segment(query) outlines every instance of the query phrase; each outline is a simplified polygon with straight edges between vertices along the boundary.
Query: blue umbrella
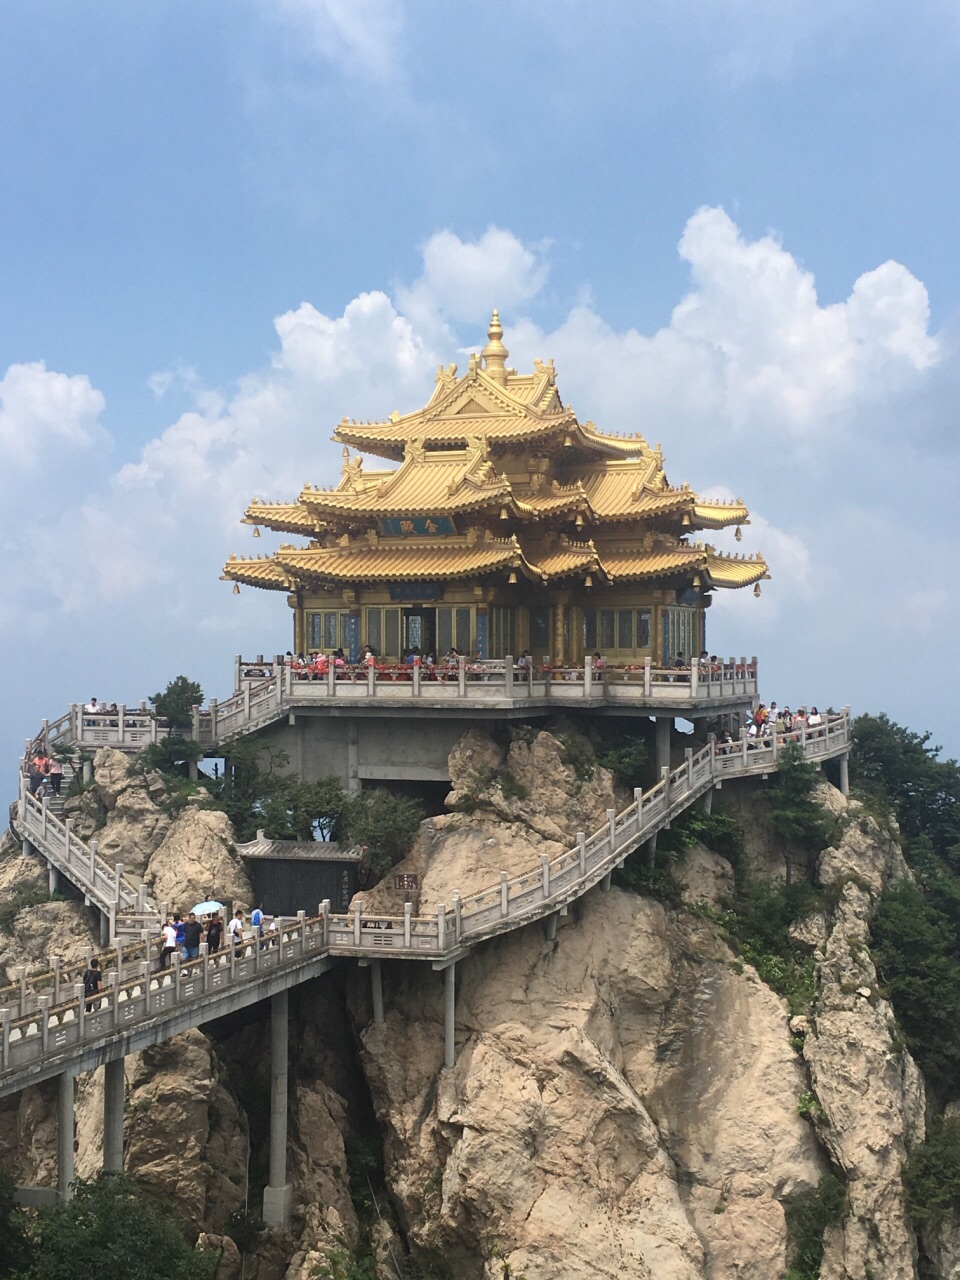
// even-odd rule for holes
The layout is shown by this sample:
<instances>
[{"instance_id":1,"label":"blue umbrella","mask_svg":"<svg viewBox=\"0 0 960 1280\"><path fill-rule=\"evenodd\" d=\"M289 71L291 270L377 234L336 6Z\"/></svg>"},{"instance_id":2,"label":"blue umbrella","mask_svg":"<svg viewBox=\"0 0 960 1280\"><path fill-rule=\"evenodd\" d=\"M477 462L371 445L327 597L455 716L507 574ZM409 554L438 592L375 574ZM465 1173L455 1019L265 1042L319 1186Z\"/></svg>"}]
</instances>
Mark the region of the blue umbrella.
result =
<instances>
[{"instance_id":1,"label":"blue umbrella","mask_svg":"<svg viewBox=\"0 0 960 1280\"><path fill-rule=\"evenodd\" d=\"M213 900L203 902L199 903L192 909L192 913L198 916L211 914L215 912L221 912L225 910L224 905L218 901Z\"/></svg>"}]
</instances>

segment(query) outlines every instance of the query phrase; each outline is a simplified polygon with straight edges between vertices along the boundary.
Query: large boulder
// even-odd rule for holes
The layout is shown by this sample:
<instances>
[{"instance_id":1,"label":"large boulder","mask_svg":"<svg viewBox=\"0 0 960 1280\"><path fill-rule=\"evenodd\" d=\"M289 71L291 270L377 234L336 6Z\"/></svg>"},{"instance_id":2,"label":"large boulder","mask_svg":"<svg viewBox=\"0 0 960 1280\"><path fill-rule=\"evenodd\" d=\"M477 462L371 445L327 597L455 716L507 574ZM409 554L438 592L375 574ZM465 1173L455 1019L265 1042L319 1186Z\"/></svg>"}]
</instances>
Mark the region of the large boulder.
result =
<instances>
[{"instance_id":1,"label":"large boulder","mask_svg":"<svg viewBox=\"0 0 960 1280\"><path fill-rule=\"evenodd\" d=\"M252 903L253 891L235 847L232 827L226 815L220 812L188 806L175 818L162 842L152 855L147 866L146 879L155 902L186 910L195 903L212 897L247 910Z\"/></svg>"}]
</instances>

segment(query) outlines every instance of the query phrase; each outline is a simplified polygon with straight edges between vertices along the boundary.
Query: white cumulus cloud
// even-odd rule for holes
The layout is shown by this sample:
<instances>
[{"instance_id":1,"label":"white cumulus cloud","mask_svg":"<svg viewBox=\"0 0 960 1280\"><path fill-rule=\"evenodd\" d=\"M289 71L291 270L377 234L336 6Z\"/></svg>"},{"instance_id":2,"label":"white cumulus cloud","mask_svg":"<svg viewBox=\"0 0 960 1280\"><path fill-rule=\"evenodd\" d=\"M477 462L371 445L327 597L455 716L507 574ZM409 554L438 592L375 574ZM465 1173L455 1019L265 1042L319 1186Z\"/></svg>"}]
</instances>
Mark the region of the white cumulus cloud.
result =
<instances>
[{"instance_id":1,"label":"white cumulus cloud","mask_svg":"<svg viewBox=\"0 0 960 1280\"><path fill-rule=\"evenodd\" d=\"M51 458L64 449L84 449L107 437L98 420L106 404L102 393L93 387L85 375L68 375L47 369L43 361L10 365L0 381L0 441L6 472L13 466L30 467L36 464L44 454Z\"/></svg>"}]
</instances>

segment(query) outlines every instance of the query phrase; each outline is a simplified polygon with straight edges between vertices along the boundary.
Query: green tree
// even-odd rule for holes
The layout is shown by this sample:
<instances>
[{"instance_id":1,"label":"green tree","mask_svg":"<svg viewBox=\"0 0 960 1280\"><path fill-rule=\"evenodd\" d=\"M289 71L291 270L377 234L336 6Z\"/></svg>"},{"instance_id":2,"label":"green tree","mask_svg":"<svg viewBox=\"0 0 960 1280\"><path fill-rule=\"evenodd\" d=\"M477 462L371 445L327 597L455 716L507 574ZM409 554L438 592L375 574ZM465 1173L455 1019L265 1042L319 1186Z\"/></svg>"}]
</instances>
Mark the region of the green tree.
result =
<instances>
[{"instance_id":1,"label":"green tree","mask_svg":"<svg viewBox=\"0 0 960 1280\"><path fill-rule=\"evenodd\" d=\"M180 675L170 682L162 693L156 693L149 699L158 717L165 719L174 731L189 731L192 726L192 707L203 703L203 692L199 683L189 680L185 675Z\"/></svg>"},{"instance_id":2,"label":"green tree","mask_svg":"<svg viewBox=\"0 0 960 1280\"><path fill-rule=\"evenodd\" d=\"M179 1280L210 1280L216 1267L216 1255L198 1253L188 1242L173 1209L148 1197L133 1180L121 1175L109 1174L92 1181L77 1181L73 1200L61 1208L41 1211L32 1227L34 1258L22 1280L90 1280L95 1277L121 1277L125 1280L155 1280L159 1277L175 1277Z\"/></svg>"},{"instance_id":3,"label":"green tree","mask_svg":"<svg viewBox=\"0 0 960 1280\"><path fill-rule=\"evenodd\" d=\"M423 807L416 799L378 788L362 792L348 800L344 816L344 833L352 842L365 846L364 858L360 868L361 888L368 888L379 881L387 871L409 852L425 814Z\"/></svg>"},{"instance_id":4,"label":"green tree","mask_svg":"<svg viewBox=\"0 0 960 1280\"><path fill-rule=\"evenodd\" d=\"M851 784L894 808L903 834L909 842L926 835L939 856L947 858L956 871L960 869L957 847L960 843L960 766L954 759L940 760L940 746L930 745L931 734L912 732L883 715L861 715L853 722L854 746L850 764Z\"/></svg>"},{"instance_id":5,"label":"green tree","mask_svg":"<svg viewBox=\"0 0 960 1280\"><path fill-rule=\"evenodd\" d=\"M0 1173L0 1280L16 1280L24 1274L31 1260L31 1250L24 1217L16 1205L13 1179L5 1173Z\"/></svg>"},{"instance_id":6,"label":"green tree","mask_svg":"<svg viewBox=\"0 0 960 1280\"><path fill-rule=\"evenodd\" d=\"M929 867L926 889L907 880L900 881L885 893L871 924L872 951L885 992L891 999L907 1045L931 1086L944 1096L955 1096L960 1089L960 952L956 919L960 918L956 877L937 873ZM945 890L944 906L934 897L937 883Z\"/></svg>"},{"instance_id":7,"label":"green tree","mask_svg":"<svg viewBox=\"0 0 960 1280\"><path fill-rule=\"evenodd\" d=\"M775 784L769 791L771 822L781 841L785 854L791 846L804 846L808 855L817 855L829 841L829 825L823 809L812 797L813 790L820 778L818 767L805 759L799 743L788 743L780 754ZM784 859L788 874L792 871L789 857ZM804 871L810 872L809 857Z\"/></svg>"},{"instance_id":8,"label":"green tree","mask_svg":"<svg viewBox=\"0 0 960 1280\"><path fill-rule=\"evenodd\" d=\"M952 1116L947 1118L934 1118L928 1126L925 1140L911 1152L903 1168L903 1181L909 1210L915 1224L927 1223L936 1226L946 1217L955 1217L960 1209L960 1117Z\"/></svg>"},{"instance_id":9,"label":"green tree","mask_svg":"<svg viewBox=\"0 0 960 1280\"><path fill-rule=\"evenodd\" d=\"M306 841L318 838L325 840L339 840L348 801L339 777L328 776L306 784L289 775L273 779L266 788L257 806L261 827L270 838Z\"/></svg>"},{"instance_id":10,"label":"green tree","mask_svg":"<svg viewBox=\"0 0 960 1280\"><path fill-rule=\"evenodd\" d=\"M140 755L139 762L145 771L156 769L163 773L180 776L185 775L189 764L199 762L203 757L205 748L198 742L173 733L155 743L151 743Z\"/></svg>"}]
</instances>

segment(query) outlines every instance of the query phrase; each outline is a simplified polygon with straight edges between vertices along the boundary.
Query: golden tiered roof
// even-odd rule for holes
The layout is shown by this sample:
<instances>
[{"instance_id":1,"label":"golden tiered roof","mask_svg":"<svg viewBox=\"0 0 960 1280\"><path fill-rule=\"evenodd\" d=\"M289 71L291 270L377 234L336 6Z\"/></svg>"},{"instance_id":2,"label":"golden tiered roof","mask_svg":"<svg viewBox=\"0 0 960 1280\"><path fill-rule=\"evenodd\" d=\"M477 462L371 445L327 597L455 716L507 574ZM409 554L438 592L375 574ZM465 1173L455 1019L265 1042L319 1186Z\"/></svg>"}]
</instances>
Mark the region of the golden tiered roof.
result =
<instances>
[{"instance_id":1,"label":"golden tiered roof","mask_svg":"<svg viewBox=\"0 0 960 1280\"><path fill-rule=\"evenodd\" d=\"M499 318L494 310L485 351L470 356L466 373L458 378L455 364L438 370L434 391L424 409L375 422L341 421L334 434L344 453L341 480L333 489L305 486L295 503L253 501L242 517L246 523L309 538L307 547L281 546L272 558L230 558L224 578L277 590L420 579L434 581L518 572L547 584L595 574L599 581L699 580L702 587L745 587L768 575L764 560L724 556L711 547L685 541L693 532L749 523L744 503L703 500L686 485L677 489L667 483L660 446L650 447L642 435L606 436L559 399L553 362L534 361L534 373L522 375L509 368ZM362 457L350 456L351 445L400 464L396 467L366 471Z\"/></svg>"}]
</instances>

